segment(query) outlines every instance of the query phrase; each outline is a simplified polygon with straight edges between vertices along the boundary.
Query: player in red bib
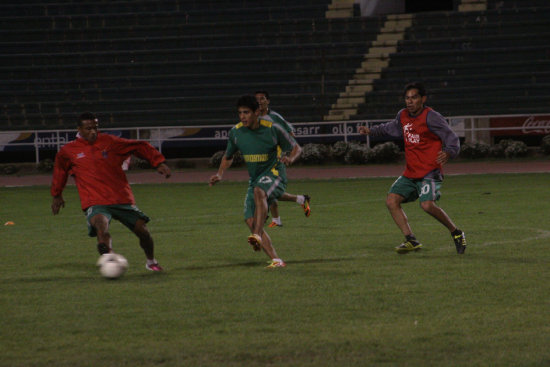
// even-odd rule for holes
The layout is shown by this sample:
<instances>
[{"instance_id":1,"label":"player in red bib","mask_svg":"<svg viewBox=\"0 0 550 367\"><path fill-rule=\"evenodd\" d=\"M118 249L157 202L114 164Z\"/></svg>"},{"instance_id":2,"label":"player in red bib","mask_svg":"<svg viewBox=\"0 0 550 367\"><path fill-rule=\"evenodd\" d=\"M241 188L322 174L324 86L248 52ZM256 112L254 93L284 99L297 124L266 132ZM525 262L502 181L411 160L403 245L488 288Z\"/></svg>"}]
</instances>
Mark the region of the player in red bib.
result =
<instances>
[{"instance_id":1,"label":"player in red bib","mask_svg":"<svg viewBox=\"0 0 550 367\"><path fill-rule=\"evenodd\" d=\"M163 155L147 142L120 138L109 134L103 134L98 131L98 120L94 114L88 112L81 115L78 122L78 134L76 140L64 145L56 155L51 190L53 199L51 207L55 216L65 204L62 194L69 174L74 177L81 203L81 207L87 217L89 237L97 237L97 246L100 254L112 252L112 240L109 230L110 221L113 218L121 222L137 236L147 258L146 269L157 272L163 270L154 257L154 243L146 224L150 219L136 207L133 194L122 167L124 160L132 154L147 160L161 174L168 178L171 174L170 168L164 163L165 159Z\"/></svg>"},{"instance_id":2,"label":"player in red bib","mask_svg":"<svg viewBox=\"0 0 550 367\"><path fill-rule=\"evenodd\" d=\"M420 250L423 246L416 238L411 229L406 215L402 208L401 204L419 199L422 209L444 225L450 232L455 244L458 254L464 254L466 247L465 233L457 227L443 209L437 206L435 202L439 199L443 176L442 167L449 159L457 156L460 149L459 139L449 126L441 114L424 105L427 99L425 87L419 83L410 83L405 88L404 95L406 107L399 111L395 119L389 122L371 127L361 126L357 130L364 135L380 136L382 135L403 138L404 142L406 165L405 172L392 184L387 197L386 204L395 222L405 237L405 242L396 247L396 251L401 254Z\"/></svg>"}]
</instances>

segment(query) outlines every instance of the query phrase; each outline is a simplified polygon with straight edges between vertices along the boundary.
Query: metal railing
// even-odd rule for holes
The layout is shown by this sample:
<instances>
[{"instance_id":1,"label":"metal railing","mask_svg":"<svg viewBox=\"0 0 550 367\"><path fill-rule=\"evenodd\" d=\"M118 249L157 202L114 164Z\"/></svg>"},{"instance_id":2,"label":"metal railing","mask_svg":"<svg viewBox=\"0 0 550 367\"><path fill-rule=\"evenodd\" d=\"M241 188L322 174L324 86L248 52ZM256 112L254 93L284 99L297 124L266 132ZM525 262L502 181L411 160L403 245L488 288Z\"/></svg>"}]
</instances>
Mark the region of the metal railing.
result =
<instances>
[{"instance_id":1,"label":"metal railing","mask_svg":"<svg viewBox=\"0 0 550 367\"><path fill-rule=\"evenodd\" d=\"M460 136L472 142L477 141L476 133L485 131L494 132L498 131L519 130L519 134L550 134L550 113L544 114L454 116L447 118L453 130ZM219 125L215 126L163 126L120 128L105 128L99 130L109 133L134 139L147 141L162 152L163 145L167 142L202 142L206 145L226 140L229 130L235 125ZM362 139L370 146L370 139L357 133L357 126L367 124L371 125L388 121L388 119L378 120L327 121L315 122L293 123L297 140L302 144L327 139L348 141ZM17 148L27 147L34 150L36 163L40 162L40 150L59 150L62 146L75 138L76 134L76 129L56 130L0 131L0 151L10 147ZM478 127L478 121L497 118L526 118L525 122L519 126L496 127ZM548 120L535 120L540 116L547 116Z\"/></svg>"}]
</instances>

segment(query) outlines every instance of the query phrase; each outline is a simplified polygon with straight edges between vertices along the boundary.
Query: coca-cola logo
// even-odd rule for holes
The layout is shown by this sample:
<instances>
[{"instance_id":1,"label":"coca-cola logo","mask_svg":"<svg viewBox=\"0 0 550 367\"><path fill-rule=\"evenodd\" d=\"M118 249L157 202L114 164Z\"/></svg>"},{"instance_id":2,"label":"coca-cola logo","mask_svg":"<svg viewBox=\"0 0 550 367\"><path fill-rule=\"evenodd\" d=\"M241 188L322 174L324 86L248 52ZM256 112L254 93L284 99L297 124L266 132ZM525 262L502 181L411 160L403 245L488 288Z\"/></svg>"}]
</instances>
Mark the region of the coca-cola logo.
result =
<instances>
[{"instance_id":1,"label":"coca-cola logo","mask_svg":"<svg viewBox=\"0 0 550 367\"><path fill-rule=\"evenodd\" d=\"M522 132L525 134L533 133L534 134L546 134L550 133L550 120L536 120L535 116L531 116L525 120L522 126Z\"/></svg>"}]
</instances>

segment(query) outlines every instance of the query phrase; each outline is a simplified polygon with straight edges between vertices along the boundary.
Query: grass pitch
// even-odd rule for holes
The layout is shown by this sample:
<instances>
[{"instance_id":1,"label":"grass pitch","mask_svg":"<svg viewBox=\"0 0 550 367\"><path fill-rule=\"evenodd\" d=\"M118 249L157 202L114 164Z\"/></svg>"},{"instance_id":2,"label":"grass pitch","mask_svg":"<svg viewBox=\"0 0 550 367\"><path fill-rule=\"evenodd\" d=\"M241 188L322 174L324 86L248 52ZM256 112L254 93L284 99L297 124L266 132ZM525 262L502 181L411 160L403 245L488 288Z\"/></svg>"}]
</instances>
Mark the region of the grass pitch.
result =
<instances>
[{"instance_id":1,"label":"grass pitch","mask_svg":"<svg viewBox=\"0 0 550 367\"><path fill-rule=\"evenodd\" d=\"M268 229L278 253L289 265L283 269L265 269L267 256L253 252L246 241L248 233L241 216L246 183L191 184L134 185L138 206L153 219L149 226L156 242L157 258L167 271L160 275L145 271L143 254L134 235L116 221L111 226L115 250L127 257L131 266L123 278L113 281L102 279L96 267L95 239L87 238L85 222L74 186L65 189L66 206L58 216L51 215L48 187L0 188L0 222L14 221L14 226L0 226L2 265L0 269L0 366L365 366L550 366L550 298L550 269L548 211L550 199L549 174L502 175L448 176L444 182L440 204L467 235L468 247L465 256L458 256L448 232L414 203L404 205L412 227L425 249L417 253L398 255L392 249L403 240L383 203L392 179L292 181L287 191L312 195L312 217L305 218L300 207L293 203L279 203L284 227Z\"/></svg>"}]
</instances>

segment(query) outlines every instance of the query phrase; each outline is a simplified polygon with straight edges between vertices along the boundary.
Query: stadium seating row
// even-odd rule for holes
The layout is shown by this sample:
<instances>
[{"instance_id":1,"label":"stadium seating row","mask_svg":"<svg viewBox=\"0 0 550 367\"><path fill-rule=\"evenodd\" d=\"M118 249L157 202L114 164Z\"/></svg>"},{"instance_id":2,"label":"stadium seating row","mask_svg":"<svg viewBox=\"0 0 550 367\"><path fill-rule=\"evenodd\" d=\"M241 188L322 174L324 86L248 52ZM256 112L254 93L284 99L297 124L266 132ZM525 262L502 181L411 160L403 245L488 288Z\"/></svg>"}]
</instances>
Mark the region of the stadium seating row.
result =
<instances>
[{"instance_id":1,"label":"stadium seating row","mask_svg":"<svg viewBox=\"0 0 550 367\"><path fill-rule=\"evenodd\" d=\"M216 36L228 34L244 34L250 36L256 33L269 33L314 31L338 31L344 34L349 31L358 30L377 30L378 23L381 18L363 18L359 17L351 18L314 18L252 19L235 23L229 19L220 22L182 23L175 20L165 23L165 18L171 14L165 14L157 20L153 14L149 14L149 24L130 27L117 25L109 26L100 22L99 26L94 27L90 23L88 27L81 27L50 29L44 29L33 26L32 22L24 29L0 28L0 33L3 41L62 40L89 40L132 37L168 37L188 35L203 36ZM276 37L272 40L276 43ZM255 32L250 32L251 28Z\"/></svg>"},{"instance_id":2,"label":"stadium seating row","mask_svg":"<svg viewBox=\"0 0 550 367\"><path fill-rule=\"evenodd\" d=\"M82 13L74 15L12 16L0 16L0 27L7 29L27 29L29 26L36 29L57 29L72 28L79 29L121 26L130 27L160 24L171 25L194 23L213 23L230 21L235 22L254 20L287 19L315 19L324 17L326 6L312 5L294 5L285 6L277 5L266 7L254 7L230 6L206 10L187 10L183 9L164 11L146 11L137 10L132 12L116 13Z\"/></svg>"},{"instance_id":3,"label":"stadium seating row","mask_svg":"<svg viewBox=\"0 0 550 367\"><path fill-rule=\"evenodd\" d=\"M0 70L1 126L7 129L45 128L73 126L74 116L85 110L92 110L103 116L104 126L227 124L234 120L234 101L239 95L266 88L271 94L273 107L293 122L320 121L357 71L388 18L384 16L325 19L329 0L282 1L255 0L172 0L62 1L9 0L0 4ZM429 89L429 101L446 115L506 113L543 110L548 103L550 52L550 6L547 1L488 0L488 10L472 12L428 12L415 14L403 40L397 41L397 52L379 57L389 59L389 65L373 83L373 91L366 93L366 103L360 105L353 119L374 118L391 118L402 105L401 90L406 81L423 80Z\"/></svg>"},{"instance_id":4,"label":"stadium seating row","mask_svg":"<svg viewBox=\"0 0 550 367\"><path fill-rule=\"evenodd\" d=\"M550 95L547 91L550 61L550 6L549 2L531 1L521 2L503 0L489 2L488 10L484 11L460 13L452 12L420 13L415 16L411 27L406 31L405 39L398 44L398 52L390 56L390 66L383 71L381 79L375 81L373 91L366 94L366 102L358 106L358 113L351 119L374 118L393 118L395 113L402 107L402 87L406 81L421 80L426 84L429 93L428 103L447 116L455 116L479 114L547 113Z\"/></svg>"},{"instance_id":5,"label":"stadium seating row","mask_svg":"<svg viewBox=\"0 0 550 367\"><path fill-rule=\"evenodd\" d=\"M0 4L0 14L7 16L35 16L69 16L95 14L120 14L140 12L173 12L177 11L192 12L201 11L211 13L212 11L221 12L228 8L235 8L235 2L228 7L228 1L218 1L214 0L204 1L169 0L136 0L98 1L85 1L63 2L56 0L52 0L37 2L33 0L16 1L11 2L7 0ZM241 11L248 9L260 9L280 7L292 7L297 5L295 0L279 0L275 2L268 0L238 0L238 7ZM301 0L299 5L313 7L326 6L326 0Z\"/></svg>"},{"instance_id":6,"label":"stadium seating row","mask_svg":"<svg viewBox=\"0 0 550 367\"><path fill-rule=\"evenodd\" d=\"M25 105L15 106L4 106L2 113L8 115L7 121L14 126L29 126L33 128L43 128L54 129L73 128L77 117L81 111L86 110L102 111L99 115L103 127L157 126L171 126L229 125L236 123L234 104L239 95L228 95L224 100L213 98L207 101L201 100L205 105L210 101L210 106L183 109L168 103L164 104L160 103L155 106L140 106L137 100L129 100L131 109L125 105L124 109L110 111L103 108L102 104L94 103L69 102L65 105L60 105L64 110L55 108L57 106L49 105L29 106ZM294 107L297 103L293 100L290 105L282 104L278 108L292 110L286 117L295 121L307 121L307 115L324 113L318 110L324 107L314 96L301 96L299 103L303 103L305 107L298 111ZM292 95L290 99L295 99L299 95ZM52 111L44 108L54 107ZM223 106L214 108L218 103ZM148 100L152 105L154 100Z\"/></svg>"},{"instance_id":7,"label":"stadium seating row","mask_svg":"<svg viewBox=\"0 0 550 367\"><path fill-rule=\"evenodd\" d=\"M183 48L188 49L190 54L199 50L219 49L231 46L240 48L247 47L265 47L272 48L297 46L302 47L319 44L326 45L327 43L337 45L348 43L364 43L368 32L364 30L350 31L344 34L340 30L336 31L297 32L257 33L248 35L242 34L190 35L167 37L136 37L114 38L99 40L61 40L4 42L0 42L0 47L6 51L17 56L21 54L38 53L59 55L63 53L119 51L119 52L130 51L170 50ZM370 37L376 37L377 29L373 29Z\"/></svg>"},{"instance_id":8,"label":"stadium seating row","mask_svg":"<svg viewBox=\"0 0 550 367\"><path fill-rule=\"evenodd\" d=\"M6 90L0 93L7 100L3 110L8 116L20 114L22 118L10 118L7 123L14 128L21 126L50 126L64 120L71 112L89 109L111 116L106 120L114 124L127 122L117 118L134 118L128 124L156 124L162 116L174 119L164 124L190 124L194 121L208 121L217 118L220 123L234 120L234 101L239 95L266 88L278 98L279 106L292 105L295 111L284 114L304 121L322 115L338 91L343 88L371 41L376 37L379 23L360 18L345 20L328 20L323 17L329 1L310 0L297 5L286 0L278 3L245 1L211 9L199 1L177 2L180 9L190 4L186 11L165 12L161 9L145 14L139 7L142 1L124 15L112 9L101 14L45 16L2 17L0 23L28 24L23 31L15 27L0 32L4 37L1 45L10 52L0 56L0 69L6 77ZM195 15L210 14L208 21L200 21L187 10L196 10ZM218 22L219 9L224 9L226 17ZM233 18L231 9L240 9L240 15ZM283 7L285 12L293 11L292 15L278 13ZM212 108L212 104L223 105L221 109ZM217 0L217 3L227 5L228 1ZM300 12L308 7L307 14Z\"/></svg>"},{"instance_id":9,"label":"stadium seating row","mask_svg":"<svg viewBox=\"0 0 550 367\"><path fill-rule=\"evenodd\" d=\"M541 8L548 7L548 2L545 0L508 0L504 1L500 0L488 0L488 9L524 9L529 7L536 8Z\"/></svg>"}]
</instances>

